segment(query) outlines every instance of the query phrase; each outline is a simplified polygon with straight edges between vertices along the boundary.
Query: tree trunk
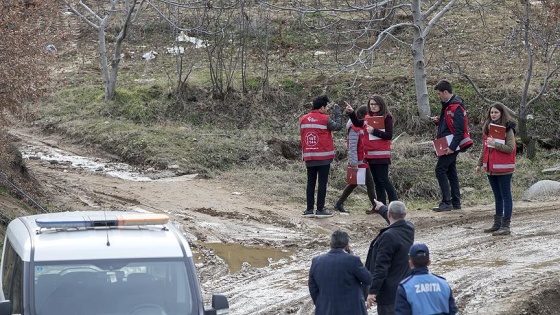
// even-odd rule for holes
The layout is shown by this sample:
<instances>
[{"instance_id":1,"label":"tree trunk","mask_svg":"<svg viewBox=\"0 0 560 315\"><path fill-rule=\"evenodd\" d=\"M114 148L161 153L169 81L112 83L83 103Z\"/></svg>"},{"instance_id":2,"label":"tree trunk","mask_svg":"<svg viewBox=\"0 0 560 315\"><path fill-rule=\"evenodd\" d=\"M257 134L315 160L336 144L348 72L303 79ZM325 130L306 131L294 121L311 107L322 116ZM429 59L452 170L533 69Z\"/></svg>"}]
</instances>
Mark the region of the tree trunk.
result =
<instances>
[{"instance_id":1,"label":"tree trunk","mask_svg":"<svg viewBox=\"0 0 560 315\"><path fill-rule=\"evenodd\" d=\"M413 38L412 49L416 94L419 117L431 116L431 112L429 104L429 99L427 87L424 54L425 39L423 34L424 30L424 17L421 11L420 2L418 1L412 1L413 22L416 27L413 32Z\"/></svg>"},{"instance_id":2,"label":"tree trunk","mask_svg":"<svg viewBox=\"0 0 560 315\"><path fill-rule=\"evenodd\" d=\"M107 55L106 42L105 29L109 18L107 15L100 23L98 30L98 38L99 42L100 58L103 75L105 88L105 101L112 99L112 95L114 95L114 91L110 91L110 76L109 72Z\"/></svg>"}]
</instances>

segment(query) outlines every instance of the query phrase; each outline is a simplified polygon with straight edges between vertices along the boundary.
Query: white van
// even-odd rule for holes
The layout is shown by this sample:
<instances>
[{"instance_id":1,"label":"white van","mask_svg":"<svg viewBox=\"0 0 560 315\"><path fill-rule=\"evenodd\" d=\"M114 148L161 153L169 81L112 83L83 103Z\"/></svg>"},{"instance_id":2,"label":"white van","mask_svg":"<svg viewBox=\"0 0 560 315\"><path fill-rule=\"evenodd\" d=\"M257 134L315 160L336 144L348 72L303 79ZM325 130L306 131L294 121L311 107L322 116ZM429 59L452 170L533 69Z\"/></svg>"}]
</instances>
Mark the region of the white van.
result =
<instances>
[{"instance_id":1,"label":"white van","mask_svg":"<svg viewBox=\"0 0 560 315\"><path fill-rule=\"evenodd\" d=\"M4 242L1 266L0 315L20 314L25 315L194 315L227 314L229 306L226 296L217 294L212 295L212 308L205 309L190 247L183 235L170 223L166 215L148 213L117 211L85 211L41 214L17 218L8 225Z\"/></svg>"}]
</instances>

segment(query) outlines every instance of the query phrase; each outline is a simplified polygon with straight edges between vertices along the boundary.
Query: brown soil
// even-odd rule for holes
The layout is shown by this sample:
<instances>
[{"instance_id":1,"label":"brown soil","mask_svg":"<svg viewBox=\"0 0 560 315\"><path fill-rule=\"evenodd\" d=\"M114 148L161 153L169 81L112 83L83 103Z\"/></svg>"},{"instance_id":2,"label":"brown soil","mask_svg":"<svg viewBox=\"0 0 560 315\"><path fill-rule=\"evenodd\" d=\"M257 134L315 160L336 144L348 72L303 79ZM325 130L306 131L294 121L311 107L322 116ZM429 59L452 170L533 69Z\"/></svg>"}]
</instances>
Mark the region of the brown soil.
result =
<instances>
[{"instance_id":1,"label":"brown soil","mask_svg":"<svg viewBox=\"0 0 560 315\"><path fill-rule=\"evenodd\" d=\"M203 180L192 176L174 177L149 181L131 181L109 176L102 169L94 172L73 167L66 163L31 159L26 162L29 170L53 197L47 208L57 211L91 209L141 209L168 214L177 225L181 227L195 252L206 304L211 293L223 293L228 296L232 314L312 314L314 309L307 290L307 275L312 257L327 250L329 234L337 228L350 232L354 252L364 259L370 241L385 224L380 217L367 215L356 209L349 215L339 215L326 219L312 219L299 217L303 205L251 198L251 193L219 179ZM428 243L433 253L432 271L447 278L453 288L456 299L462 314L558 314L560 257L559 229L555 222L560 206L560 201L528 203L515 200L512 235L505 237L493 237L480 231L490 223L493 212L491 205L443 213L421 210L411 210L407 218L416 225L416 241ZM87 148L69 146L58 137L33 134L28 130L14 130L13 134L20 138L19 146L30 144L94 158ZM255 258L245 252L233 252L226 255L217 255L216 244L229 245L241 244L258 256L264 251L276 251L279 255L269 257L264 265L258 266ZM234 257L242 261L239 269L231 267Z\"/></svg>"}]
</instances>

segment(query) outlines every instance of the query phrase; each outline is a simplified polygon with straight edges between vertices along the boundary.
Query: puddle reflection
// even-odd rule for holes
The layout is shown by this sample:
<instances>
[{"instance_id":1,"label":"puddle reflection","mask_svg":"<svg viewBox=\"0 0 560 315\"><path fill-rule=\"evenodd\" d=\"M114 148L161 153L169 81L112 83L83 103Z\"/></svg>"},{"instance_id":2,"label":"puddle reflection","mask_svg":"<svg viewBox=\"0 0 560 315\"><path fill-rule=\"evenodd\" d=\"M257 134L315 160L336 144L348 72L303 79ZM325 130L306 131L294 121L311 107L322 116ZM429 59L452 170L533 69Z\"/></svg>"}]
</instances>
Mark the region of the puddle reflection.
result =
<instances>
[{"instance_id":1,"label":"puddle reflection","mask_svg":"<svg viewBox=\"0 0 560 315\"><path fill-rule=\"evenodd\" d=\"M204 246L214 250L219 257L226 261L229 267L230 273L235 273L241 270L244 263L248 263L253 267L260 268L268 266L273 262L277 262L283 259L288 259L293 253L293 249L285 249L270 247L246 247L239 244L231 243L232 244L216 243L200 243Z\"/></svg>"}]
</instances>

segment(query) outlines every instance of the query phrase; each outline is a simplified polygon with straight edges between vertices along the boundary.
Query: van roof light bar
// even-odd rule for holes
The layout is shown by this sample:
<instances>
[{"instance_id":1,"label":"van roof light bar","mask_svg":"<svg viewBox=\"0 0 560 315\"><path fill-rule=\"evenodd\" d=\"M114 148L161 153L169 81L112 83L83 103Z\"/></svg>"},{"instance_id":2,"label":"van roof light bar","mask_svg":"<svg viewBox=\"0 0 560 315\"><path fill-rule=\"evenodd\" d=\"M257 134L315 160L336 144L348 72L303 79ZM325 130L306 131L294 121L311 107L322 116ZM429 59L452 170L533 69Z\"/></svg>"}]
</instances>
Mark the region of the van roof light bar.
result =
<instances>
[{"instance_id":1,"label":"van roof light bar","mask_svg":"<svg viewBox=\"0 0 560 315\"><path fill-rule=\"evenodd\" d=\"M36 223L39 228L58 228L62 229L67 228L81 228L104 227L140 226L153 225L162 225L168 223L169 219L168 215L147 213L131 213L129 214L109 214L105 216L99 215L93 215L77 217L71 215L67 218L62 217L54 219L37 219Z\"/></svg>"}]
</instances>

